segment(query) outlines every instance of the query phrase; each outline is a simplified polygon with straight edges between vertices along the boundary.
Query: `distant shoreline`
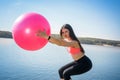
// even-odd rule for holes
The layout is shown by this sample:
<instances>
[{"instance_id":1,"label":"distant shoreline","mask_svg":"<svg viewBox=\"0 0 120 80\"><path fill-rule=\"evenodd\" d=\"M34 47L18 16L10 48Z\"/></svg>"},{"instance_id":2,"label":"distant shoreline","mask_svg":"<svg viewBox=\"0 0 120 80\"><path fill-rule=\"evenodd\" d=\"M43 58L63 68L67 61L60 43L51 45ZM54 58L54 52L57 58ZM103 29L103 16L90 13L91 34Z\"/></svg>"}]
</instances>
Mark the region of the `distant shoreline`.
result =
<instances>
[{"instance_id":1,"label":"distant shoreline","mask_svg":"<svg viewBox=\"0 0 120 80\"><path fill-rule=\"evenodd\" d=\"M81 37L78 37L78 38L82 44L86 44L95 45L107 46L111 46L120 47L120 41L114 40L101 39L97 38ZM12 39L13 37L12 38L12 33L8 31L0 31L0 38L7 38ZM52 36L57 37L61 37L57 34L52 34Z\"/></svg>"},{"instance_id":2,"label":"distant shoreline","mask_svg":"<svg viewBox=\"0 0 120 80\"><path fill-rule=\"evenodd\" d=\"M110 40L97 38L83 37L78 37L78 39L79 39L81 43L85 44L96 45L107 46L111 46L120 47L120 41L114 40ZM52 34L52 36L59 37L61 37L57 34Z\"/></svg>"}]
</instances>

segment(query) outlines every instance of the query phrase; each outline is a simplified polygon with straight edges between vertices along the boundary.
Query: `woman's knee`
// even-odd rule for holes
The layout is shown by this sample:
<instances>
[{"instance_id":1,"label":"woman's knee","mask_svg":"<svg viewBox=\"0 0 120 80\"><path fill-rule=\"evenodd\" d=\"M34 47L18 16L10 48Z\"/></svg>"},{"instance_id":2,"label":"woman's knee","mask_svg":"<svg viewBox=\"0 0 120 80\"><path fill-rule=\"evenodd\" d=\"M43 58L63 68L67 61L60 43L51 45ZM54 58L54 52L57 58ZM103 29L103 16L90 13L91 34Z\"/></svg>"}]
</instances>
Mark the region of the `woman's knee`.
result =
<instances>
[{"instance_id":1,"label":"woman's knee","mask_svg":"<svg viewBox=\"0 0 120 80\"><path fill-rule=\"evenodd\" d=\"M59 74L63 74L63 69L59 68L61 69L58 70Z\"/></svg>"},{"instance_id":2,"label":"woman's knee","mask_svg":"<svg viewBox=\"0 0 120 80\"><path fill-rule=\"evenodd\" d=\"M64 71L61 67L58 71L60 78L64 78L63 74L63 70Z\"/></svg>"},{"instance_id":3,"label":"woman's knee","mask_svg":"<svg viewBox=\"0 0 120 80\"><path fill-rule=\"evenodd\" d=\"M70 80L71 79L70 76L71 76L69 72L68 71L64 71L63 74L65 80Z\"/></svg>"}]
</instances>

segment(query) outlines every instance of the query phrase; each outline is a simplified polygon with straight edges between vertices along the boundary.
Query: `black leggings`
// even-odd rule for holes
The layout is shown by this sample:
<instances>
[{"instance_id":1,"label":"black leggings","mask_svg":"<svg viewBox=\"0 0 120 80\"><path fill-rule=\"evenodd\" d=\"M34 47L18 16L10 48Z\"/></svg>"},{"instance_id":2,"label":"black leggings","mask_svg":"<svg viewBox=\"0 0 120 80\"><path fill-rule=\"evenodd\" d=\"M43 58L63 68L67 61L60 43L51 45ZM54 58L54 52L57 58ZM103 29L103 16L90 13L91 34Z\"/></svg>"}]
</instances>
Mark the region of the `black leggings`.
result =
<instances>
[{"instance_id":1,"label":"black leggings","mask_svg":"<svg viewBox=\"0 0 120 80\"><path fill-rule=\"evenodd\" d=\"M88 71L92 68L92 63L90 59L86 56L83 56L83 57L76 61L74 61L64 66L59 69L59 74L60 78L65 80L69 80L72 78L69 76L74 75L81 74Z\"/></svg>"}]
</instances>

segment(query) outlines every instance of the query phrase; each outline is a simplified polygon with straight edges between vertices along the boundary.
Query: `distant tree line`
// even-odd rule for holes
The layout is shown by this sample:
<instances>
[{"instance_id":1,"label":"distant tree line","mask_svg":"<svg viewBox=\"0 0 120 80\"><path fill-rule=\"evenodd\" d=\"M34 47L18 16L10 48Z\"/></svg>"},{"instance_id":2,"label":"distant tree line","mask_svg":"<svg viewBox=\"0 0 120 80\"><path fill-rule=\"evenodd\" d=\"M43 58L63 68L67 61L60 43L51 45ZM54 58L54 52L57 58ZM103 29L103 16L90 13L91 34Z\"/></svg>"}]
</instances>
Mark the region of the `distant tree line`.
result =
<instances>
[{"instance_id":1,"label":"distant tree line","mask_svg":"<svg viewBox=\"0 0 120 80\"><path fill-rule=\"evenodd\" d=\"M87 38L89 37L85 38L86 37L82 38L84 37L78 37L78 38L82 44L86 44L99 45L104 45L102 46L106 45L110 46L108 45L112 46L116 46L120 47L120 41L112 40L101 39L95 38ZM0 31L0 38L12 38L12 33L8 31ZM59 38L61 37L57 34L52 34L52 36Z\"/></svg>"},{"instance_id":2,"label":"distant tree line","mask_svg":"<svg viewBox=\"0 0 120 80\"><path fill-rule=\"evenodd\" d=\"M93 38L80 38L78 39L82 42L80 43L87 44L100 45L107 45L116 46L120 47L120 41L110 40L103 39Z\"/></svg>"},{"instance_id":3,"label":"distant tree line","mask_svg":"<svg viewBox=\"0 0 120 80\"><path fill-rule=\"evenodd\" d=\"M110 46L115 46L120 47L120 41L113 40L109 40L96 38L92 38L86 37L88 38L82 37L78 37L79 41L83 44L87 44L96 45L100 45L105 46L103 45ZM53 34L51 35L59 38L60 36L57 34Z\"/></svg>"}]
</instances>

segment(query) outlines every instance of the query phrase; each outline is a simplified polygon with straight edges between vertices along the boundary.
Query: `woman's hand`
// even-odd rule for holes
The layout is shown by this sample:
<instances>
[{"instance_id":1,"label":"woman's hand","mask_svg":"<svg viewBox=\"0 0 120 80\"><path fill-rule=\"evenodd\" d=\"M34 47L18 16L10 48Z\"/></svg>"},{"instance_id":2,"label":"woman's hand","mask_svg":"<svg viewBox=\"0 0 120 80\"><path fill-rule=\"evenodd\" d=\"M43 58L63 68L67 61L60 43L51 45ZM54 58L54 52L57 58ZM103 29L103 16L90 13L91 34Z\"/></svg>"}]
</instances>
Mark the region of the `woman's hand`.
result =
<instances>
[{"instance_id":1,"label":"woman's hand","mask_svg":"<svg viewBox=\"0 0 120 80\"><path fill-rule=\"evenodd\" d=\"M44 31L38 30L36 34L36 36L38 36L42 38L48 39L49 36L47 35L45 29Z\"/></svg>"}]
</instances>

